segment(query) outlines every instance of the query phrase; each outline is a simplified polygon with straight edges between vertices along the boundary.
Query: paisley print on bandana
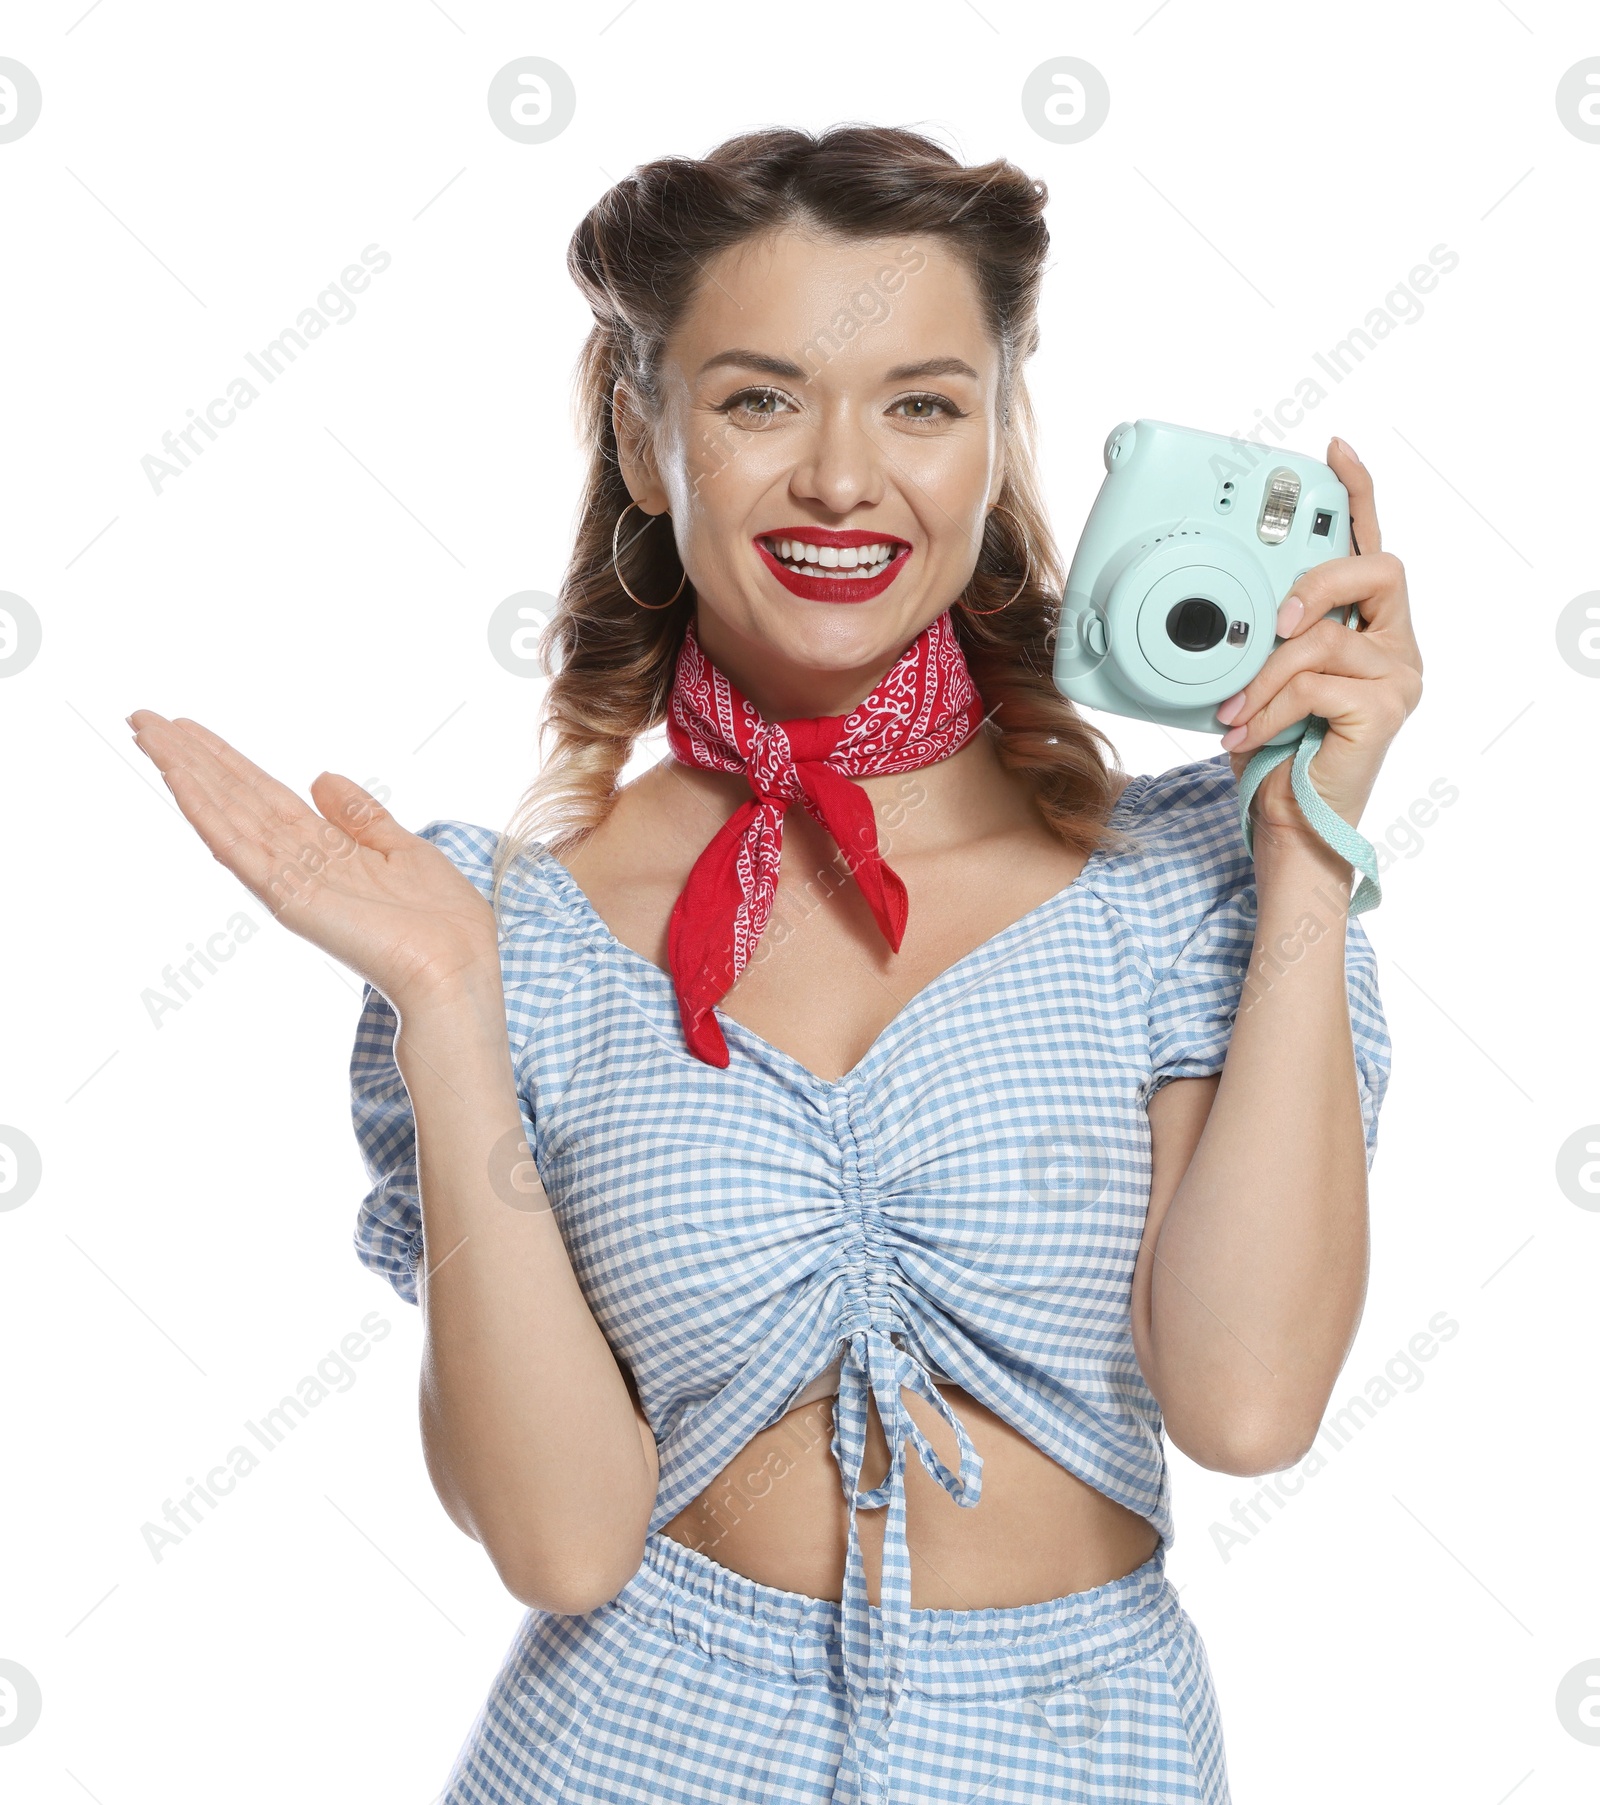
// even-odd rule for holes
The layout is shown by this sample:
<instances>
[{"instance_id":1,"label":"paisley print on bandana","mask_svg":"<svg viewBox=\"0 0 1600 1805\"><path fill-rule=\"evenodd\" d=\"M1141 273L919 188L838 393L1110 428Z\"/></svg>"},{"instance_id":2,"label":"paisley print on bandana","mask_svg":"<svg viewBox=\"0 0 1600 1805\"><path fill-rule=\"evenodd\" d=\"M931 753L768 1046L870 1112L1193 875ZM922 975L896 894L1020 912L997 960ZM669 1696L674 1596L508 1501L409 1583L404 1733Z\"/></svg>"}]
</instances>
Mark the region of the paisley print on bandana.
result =
<instances>
[{"instance_id":1,"label":"paisley print on bandana","mask_svg":"<svg viewBox=\"0 0 1600 1805\"><path fill-rule=\"evenodd\" d=\"M899 951L909 906L902 881L881 857L871 803L853 779L911 771L947 758L967 743L982 725L983 709L947 609L906 648L873 691L845 715L770 722L702 652L691 620L678 655L667 723L669 749L681 763L746 775L753 795L724 823L697 859L669 922L669 964L689 1049L708 1064L726 1068L730 1054L713 1010L749 962L772 913L779 878L785 811L798 800L838 844L890 947Z\"/></svg>"}]
</instances>

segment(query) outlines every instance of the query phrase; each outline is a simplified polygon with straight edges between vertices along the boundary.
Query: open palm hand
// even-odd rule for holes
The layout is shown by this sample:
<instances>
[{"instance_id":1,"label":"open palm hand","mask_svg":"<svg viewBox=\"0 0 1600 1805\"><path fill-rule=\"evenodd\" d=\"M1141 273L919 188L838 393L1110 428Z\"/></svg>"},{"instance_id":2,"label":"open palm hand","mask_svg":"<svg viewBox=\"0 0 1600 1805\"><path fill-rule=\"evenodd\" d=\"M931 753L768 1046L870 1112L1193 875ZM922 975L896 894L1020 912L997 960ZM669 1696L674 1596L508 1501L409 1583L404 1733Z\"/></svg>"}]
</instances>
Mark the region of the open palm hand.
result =
<instances>
[{"instance_id":1,"label":"open palm hand","mask_svg":"<svg viewBox=\"0 0 1600 1805\"><path fill-rule=\"evenodd\" d=\"M140 709L128 717L136 742L158 767L182 812L213 854L285 927L316 945L380 990L398 1011L498 967L496 923L488 903L440 849L403 828L367 790L342 775L324 771L311 784L312 807L199 722Z\"/></svg>"}]
</instances>

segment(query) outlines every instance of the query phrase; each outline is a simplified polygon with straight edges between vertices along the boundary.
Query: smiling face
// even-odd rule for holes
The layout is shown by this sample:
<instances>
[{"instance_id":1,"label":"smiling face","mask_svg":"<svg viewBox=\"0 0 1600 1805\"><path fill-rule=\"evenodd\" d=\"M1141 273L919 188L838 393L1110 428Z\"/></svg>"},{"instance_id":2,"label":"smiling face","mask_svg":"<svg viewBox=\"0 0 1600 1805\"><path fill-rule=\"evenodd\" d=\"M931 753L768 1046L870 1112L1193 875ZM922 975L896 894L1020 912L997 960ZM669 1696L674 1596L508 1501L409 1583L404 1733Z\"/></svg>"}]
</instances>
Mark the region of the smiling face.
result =
<instances>
[{"instance_id":1,"label":"smiling face","mask_svg":"<svg viewBox=\"0 0 1600 1805\"><path fill-rule=\"evenodd\" d=\"M977 561L987 509L999 498L1003 475L999 350L986 328L975 283L962 260L936 238L837 239L784 230L736 246L708 263L694 301L663 349L659 415L645 427L638 405L620 384L615 409L622 469L633 497L647 513L671 512L678 551L697 594L696 632L707 654L770 719L848 712L912 640L962 593Z\"/></svg>"}]
</instances>

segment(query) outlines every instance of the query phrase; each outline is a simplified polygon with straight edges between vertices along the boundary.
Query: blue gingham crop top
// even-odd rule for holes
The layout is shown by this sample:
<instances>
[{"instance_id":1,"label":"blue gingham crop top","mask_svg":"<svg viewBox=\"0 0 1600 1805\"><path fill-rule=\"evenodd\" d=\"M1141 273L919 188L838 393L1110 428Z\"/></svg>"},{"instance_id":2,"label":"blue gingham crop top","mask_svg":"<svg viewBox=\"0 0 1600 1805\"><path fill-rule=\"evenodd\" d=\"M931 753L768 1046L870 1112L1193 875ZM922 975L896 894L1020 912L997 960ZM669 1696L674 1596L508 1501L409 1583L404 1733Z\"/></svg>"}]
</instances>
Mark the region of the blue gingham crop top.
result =
<instances>
[{"instance_id":1,"label":"blue gingham crop top","mask_svg":"<svg viewBox=\"0 0 1600 1805\"><path fill-rule=\"evenodd\" d=\"M1152 1180L1147 1100L1166 1081L1221 1071L1254 935L1254 868L1240 832L1237 785L1226 754L1130 779L1110 817L1138 845L1094 853L1078 878L938 975L908 1002L849 1073L827 1082L720 1010L731 1063L719 1070L688 1053L668 973L613 937L569 871L539 845L512 866L502 890L501 948L510 1044L527 1139L585 1298L610 1345L632 1376L660 1453L653 1533L696 1498L746 1444L839 1363L832 1449L851 1511L840 1631L847 1679L858 1707L871 1674L886 1674L892 1701L909 1623L910 1557L904 1541L905 1443L958 1503L978 1501L982 1463L930 1374L948 1376L1070 1471L1174 1538L1160 1413L1134 1356L1129 1296ZM354 1127L372 1183L358 1213L357 1254L413 1303L422 1240L412 1115L393 1055L394 1013L368 986L351 1057ZM1372 949L1359 918L1347 919L1345 963L1356 1072L1369 1169L1391 1058ZM422 829L488 897L496 832L449 819ZM879 1607L867 1603L855 1509L887 1505ZM960 1471L949 1471L903 1407L902 1384L938 1408L957 1436ZM875 1491L858 1490L870 1389L886 1432L892 1468Z\"/></svg>"}]
</instances>

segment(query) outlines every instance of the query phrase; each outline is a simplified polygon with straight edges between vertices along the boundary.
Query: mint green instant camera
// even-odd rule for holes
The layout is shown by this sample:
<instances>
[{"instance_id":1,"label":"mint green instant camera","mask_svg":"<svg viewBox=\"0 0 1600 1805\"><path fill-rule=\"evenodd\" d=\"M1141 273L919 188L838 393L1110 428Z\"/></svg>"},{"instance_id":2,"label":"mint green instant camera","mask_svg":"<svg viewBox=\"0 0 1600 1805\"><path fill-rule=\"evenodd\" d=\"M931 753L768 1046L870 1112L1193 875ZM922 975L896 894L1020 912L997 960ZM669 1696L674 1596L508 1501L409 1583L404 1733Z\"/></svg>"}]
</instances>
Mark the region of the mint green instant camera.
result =
<instances>
[{"instance_id":1,"label":"mint green instant camera","mask_svg":"<svg viewBox=\"0 0 1600 1805\"><path fill-rule=\"evenodd\" d=\"M1330 467L1307 456L1144 418L1116 427L1105 443L1106 478L1094 504L1072 563L1056 633L1052 678L1059 690L1076 703L1107 712L1219 735L1226 730L1214 709L1253 679L1277 644L1275 613L1302 573L1350 550L1349 497ZM1303 717L1264 743L1275 746L1299 740L1307 724ZM1357 610L1329 611L1354 627Z\"/></svg>"}]
</instances>

